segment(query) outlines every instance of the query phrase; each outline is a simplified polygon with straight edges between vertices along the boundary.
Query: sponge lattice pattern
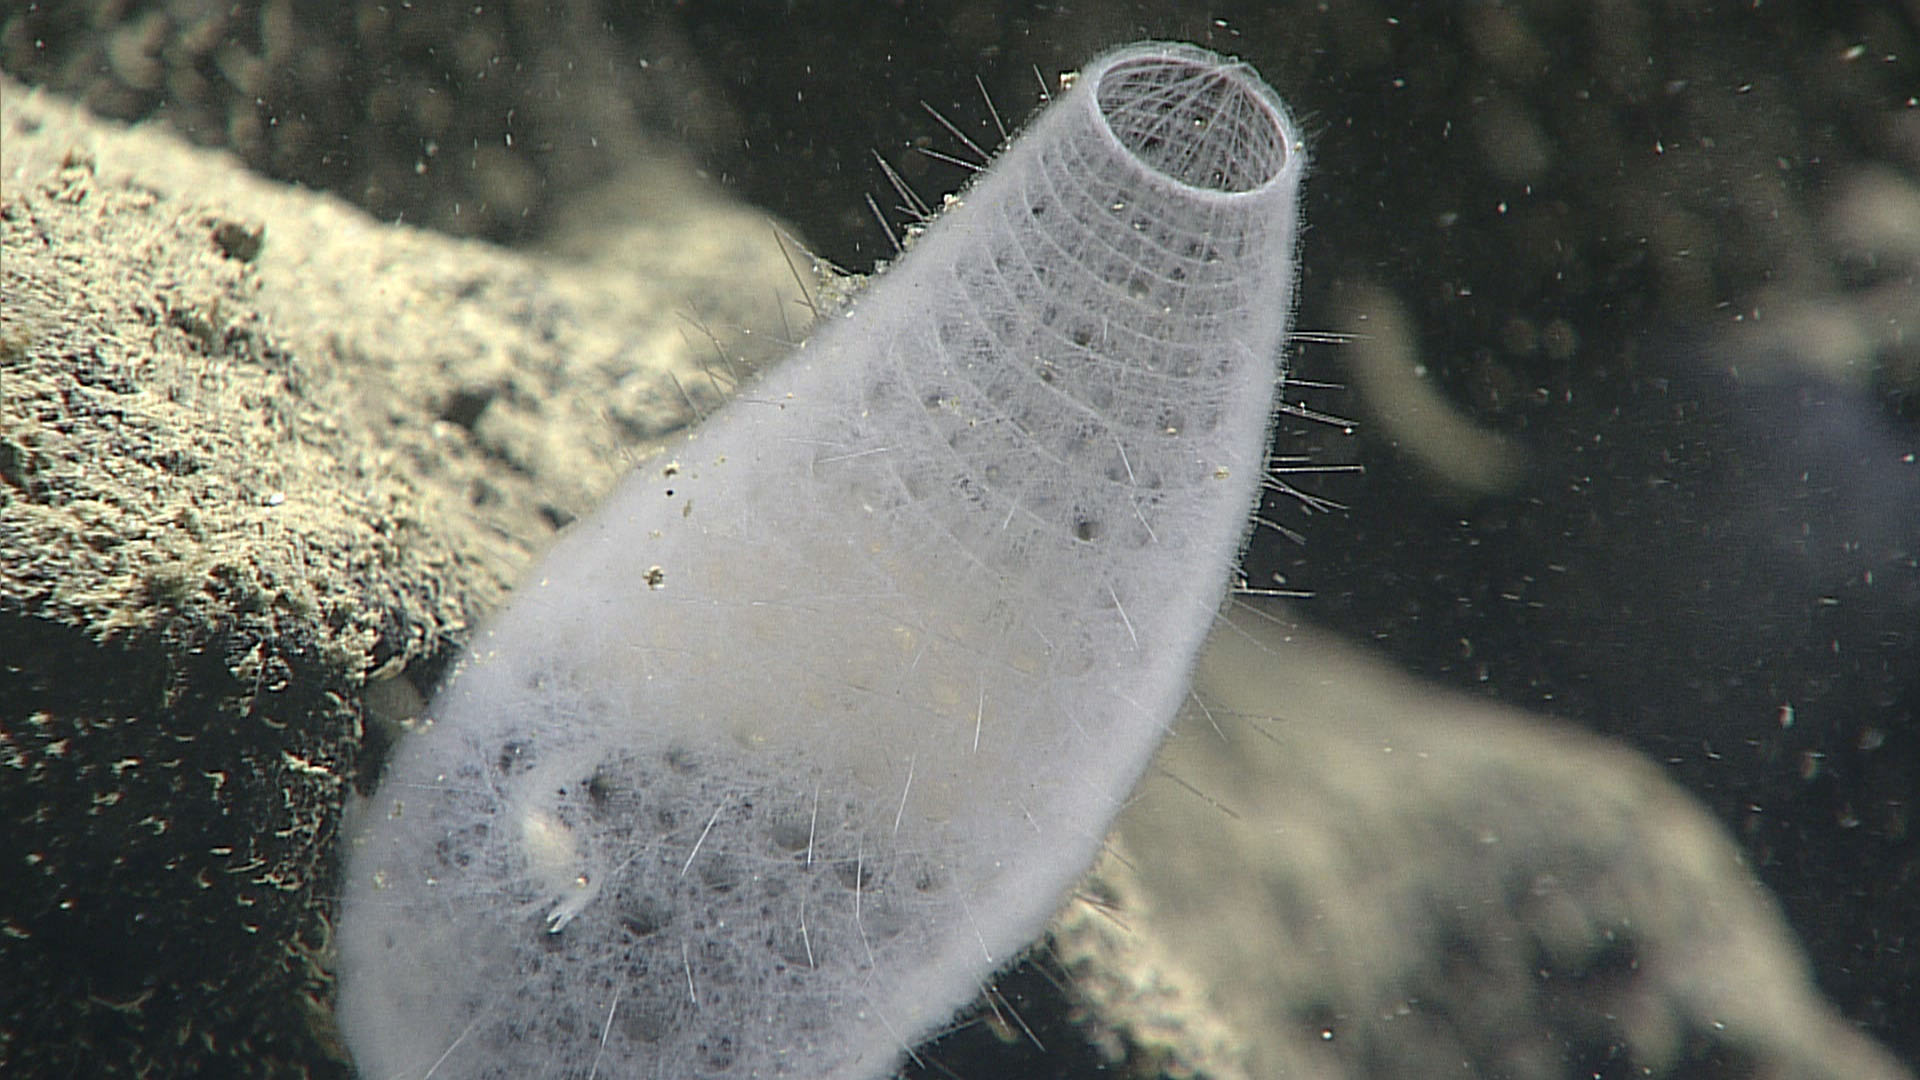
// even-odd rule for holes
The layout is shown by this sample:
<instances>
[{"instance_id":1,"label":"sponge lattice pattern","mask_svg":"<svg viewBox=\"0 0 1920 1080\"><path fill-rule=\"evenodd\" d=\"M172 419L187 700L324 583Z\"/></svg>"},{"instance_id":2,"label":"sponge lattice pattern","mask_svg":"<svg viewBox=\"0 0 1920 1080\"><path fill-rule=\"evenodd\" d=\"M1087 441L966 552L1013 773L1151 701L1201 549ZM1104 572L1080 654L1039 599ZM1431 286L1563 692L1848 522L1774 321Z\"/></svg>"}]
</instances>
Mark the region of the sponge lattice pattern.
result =
<instances>
[{"instance_id":1,"label":"sponge lattice pattern","mask_svg":"<svg viewBox=\"0 0 1920 1080\"><path fill-rule=\"evenodd\" d=\"M965 197L966 219L942 235L929 234L908 261L927 305L874 318L892 363L864 387L869 421L842 436L848 446L886 446L885 470L902 485L899 495L938 517L967 550L999 570L1051 580L1073 574L1110 605L1153 560L1205 536L1196 557L1216 566L1240 540L1251 474L1224 485L1215 481L1223 445L1261 445L1270 406L1278 338L1289 317L1294 194L1283 178L1297 174L1299 156L1276 100L1249 70L1196 50L1166 47L1115 55L1082 75L1091 92L1067 96L995 163L986 181Z\"/></svg>"},{"instance_id":2,"label":"sponge lattice pattern","mask_svg":"<svg viewBox=\"0 0 1920 1080\"><path fill-rule=\"evenodd\" d=\"M1183 698L1193 658L1223 595L1261 479L1269 417L1291 306L1300 146L1280 101L1247 66L1186 45L1129 46L1094 62L862 296L777 369L623 485L601 510L562 538L432 703L430 728L401 743L350 847L339 923L340 1023L364 1076L876 1080L1033 938L1092 857Z\"/></svg>"}]
</instances>

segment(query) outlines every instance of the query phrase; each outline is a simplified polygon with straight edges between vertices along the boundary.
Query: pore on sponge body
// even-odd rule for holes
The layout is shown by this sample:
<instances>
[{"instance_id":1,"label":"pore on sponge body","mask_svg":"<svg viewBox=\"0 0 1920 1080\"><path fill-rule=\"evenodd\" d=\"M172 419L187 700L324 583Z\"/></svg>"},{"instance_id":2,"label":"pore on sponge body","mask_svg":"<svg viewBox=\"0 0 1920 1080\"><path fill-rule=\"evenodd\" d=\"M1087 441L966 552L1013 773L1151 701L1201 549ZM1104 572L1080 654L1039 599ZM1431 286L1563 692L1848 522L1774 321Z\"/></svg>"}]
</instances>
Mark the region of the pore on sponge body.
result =
<instances>
[{"instance_id":1,"label":"pore on sponge body","mask_svg":"<svg viewBox=\"0 0 1920 1080\"><path fill-rule=\"evenodd\" d=\"M430 709L432 725L397 749L349 855L339 937L340 1024L367 1077L880 1078L1034 936L1084 868L1173 717L1238 553L1263 470L1269 416L1290 316L1301 146L1280 100L1248 66L1186 45L1140 44L1096 60L859 300L760 383L628 480L595 515L565 536L470 652Z\"/></svg>"}]
</instances>

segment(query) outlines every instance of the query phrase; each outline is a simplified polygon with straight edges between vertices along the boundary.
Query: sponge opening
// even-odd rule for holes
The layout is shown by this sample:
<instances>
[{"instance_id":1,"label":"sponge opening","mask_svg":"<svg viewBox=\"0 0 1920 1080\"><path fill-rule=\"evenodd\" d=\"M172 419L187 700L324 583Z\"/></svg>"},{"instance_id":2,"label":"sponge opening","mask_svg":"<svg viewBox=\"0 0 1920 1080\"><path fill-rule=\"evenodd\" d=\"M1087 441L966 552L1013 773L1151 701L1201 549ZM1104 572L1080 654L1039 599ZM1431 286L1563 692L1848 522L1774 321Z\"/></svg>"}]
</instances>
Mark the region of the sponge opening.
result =
<instances>
[{"instance_id":1,"label":"sponge opening","mask_svg":"<svg viewBox=\"0 0 1920 1080\"><path fill-rule=\"evenodd\" d=\"M1256 74L1247 65L1193 49L1122 58L1100 74L1095 97L1101 116L1117 140L1148 168L1189 187L1229 194L1252 192L1275 179L1286 167L1292 149L1285 119Z\"/></svg>"}]
</instances>

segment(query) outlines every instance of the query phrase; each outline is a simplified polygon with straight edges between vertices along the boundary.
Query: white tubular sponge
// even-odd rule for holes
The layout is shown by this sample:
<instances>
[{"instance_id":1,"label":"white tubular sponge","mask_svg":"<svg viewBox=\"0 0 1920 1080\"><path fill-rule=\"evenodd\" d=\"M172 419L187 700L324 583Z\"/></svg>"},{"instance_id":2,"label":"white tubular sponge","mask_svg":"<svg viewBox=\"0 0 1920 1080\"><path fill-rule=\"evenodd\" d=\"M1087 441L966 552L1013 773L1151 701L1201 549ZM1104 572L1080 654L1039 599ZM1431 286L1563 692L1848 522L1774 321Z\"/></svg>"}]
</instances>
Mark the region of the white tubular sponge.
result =
<instances>
[{"instance_id":1,"label":"white tubular sponge","mask_svg":"<svg viewBox=\"0 0 1920 1080\"><path fill-rule=\"evenodd\" d=\"M472 650L430 708L432 727L398 747L348 857L339 940L340 1022L365 1076L879 1079L1032 939L1086 866L1185 696L1192 661L1223 597L1257 495L1291 311L1302 144L1280 100L1250 67L1188 45L1144 43L1094 61L858 301L756 386L625 482L597 514L565 535Z\"/></svg>"}]
</instances>

